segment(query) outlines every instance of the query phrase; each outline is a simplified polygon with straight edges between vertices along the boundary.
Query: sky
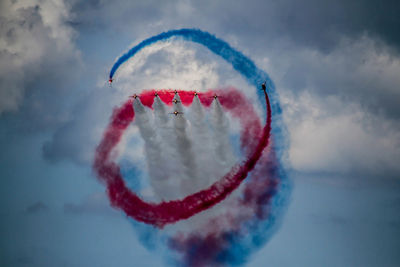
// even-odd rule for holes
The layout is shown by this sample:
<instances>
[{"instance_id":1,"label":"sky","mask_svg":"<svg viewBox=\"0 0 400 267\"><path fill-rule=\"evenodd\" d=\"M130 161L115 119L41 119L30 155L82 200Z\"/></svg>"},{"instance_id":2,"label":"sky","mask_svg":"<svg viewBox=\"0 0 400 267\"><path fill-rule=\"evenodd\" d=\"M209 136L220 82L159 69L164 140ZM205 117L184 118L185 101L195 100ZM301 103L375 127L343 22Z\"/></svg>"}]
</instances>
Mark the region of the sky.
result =
<instances>
[{"instance_id":1,"label":"sky","mask_svg":"<svg viewBox=\"0 0 400 267\"><path fill-rule=\"evenodd\" d=\"M253 253L243 265L248 266L398 266L400 262L400 164L400 18L400 4L396 1L292 1L286 0L270 1L126 1L2 0L0 4L0 171L0 207L1 221L0 266L168 266L168 260L148 248L132 222L121 212L111 208L103 185L99 183L92 169L94 153L114 107L120 105L129 94L140 92L141 88L211 88L230 85L242 88L248 98L255 102L255 92L247 90L250 86L225 63L201 47L182 42L155 45L139 54L134 62L129 62L117 73L115 85L109 87L107 83L109 71L115 60L125 51L142 40L171 29L196 28L212 33L249 57L273 79L278 94L287 131L288 148L282 162L292 183L290 200L277 230L266 245ZM140 147L124 153L138 163L142 159ZM261 108L255 103L256 112L261 113Z\"/></svg>"}]
</instances>

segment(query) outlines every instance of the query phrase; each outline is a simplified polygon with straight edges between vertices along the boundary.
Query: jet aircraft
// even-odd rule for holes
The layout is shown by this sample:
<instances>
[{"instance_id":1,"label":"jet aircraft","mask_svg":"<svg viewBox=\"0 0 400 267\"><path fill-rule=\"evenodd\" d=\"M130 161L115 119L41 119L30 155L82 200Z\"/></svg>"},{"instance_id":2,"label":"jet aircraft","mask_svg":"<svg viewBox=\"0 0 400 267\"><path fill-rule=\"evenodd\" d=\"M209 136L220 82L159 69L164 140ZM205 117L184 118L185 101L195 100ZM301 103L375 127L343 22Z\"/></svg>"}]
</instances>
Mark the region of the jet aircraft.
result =
<instances>
[{"instance_id":1,"label":"jet aircraft","mask_svg":"<svg viewBox=\"0 0 400 267\"><path fill-rule=\"evenodd\" d=\"M176 116L180 114L184 114L183 113L178 111L174 111L173 113L169 113Z\"/></svg>"},{"instance_id":2,"label":"jet aircraft","mask_svg":"<svg viewBox=\"0 0 400 267\"><path fill-rule=\"evenodd\" d=\"M134 94L130 96L130 97L135 99L139 97L137 94Z\"/></svg>"},{"instance_id":3,"label":"jet aircraft","mask_svg":"<svg viewBox=\"0 0 400 267\"><path fill-rule=\"evenodd\" d=\"M266 80L263 84L262 82L261 88L262 86L261 90L266 91Z\"/></svg>"},{"instance_id":4,"label":"jet aircraft","mask_svg":"<svg viewBox=\"0 0 400 267\"><path fill-rule=\"evenodd\" d=\"M110 78L108 81L110 88L112 85L112 81L113 83L114 79Z\"/></svg>"}]
</instances>

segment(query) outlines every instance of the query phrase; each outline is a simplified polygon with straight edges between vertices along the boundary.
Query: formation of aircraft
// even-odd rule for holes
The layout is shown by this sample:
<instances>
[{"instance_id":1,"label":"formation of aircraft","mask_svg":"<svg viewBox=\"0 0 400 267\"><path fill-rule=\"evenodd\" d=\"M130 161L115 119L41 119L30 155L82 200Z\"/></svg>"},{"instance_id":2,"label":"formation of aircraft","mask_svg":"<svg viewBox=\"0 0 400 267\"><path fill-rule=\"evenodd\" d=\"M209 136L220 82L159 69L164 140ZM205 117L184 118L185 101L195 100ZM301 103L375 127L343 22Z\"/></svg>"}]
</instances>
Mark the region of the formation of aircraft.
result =
<instances>
[{"instance_id":1,"label":"formation of aircraft","mask_svg":"<svg viewBox=\"0 0 400 267\"><path fill-rule=\"evenodd\" d=\"M185 114L183 112L175 111L173 113L169 113L176 116L180 114Z\"/></svg>"},{"instance_id":2,"label":"formation of aircraft","mask_svg":"<svg viewBox=\"0 0 400 267\"><path fill-rule=\"evenodd\" d=\"M262 91L266 92L266 80L265 82L261 84L261 90L264 90ZM171 113L169 113L176 116L180 114L185 114L182 112L180 112L176 110L175 111ZM171 101L175 104L176 104L182 101L180 101L175 98ZM139 97L137 94L134 94L130 96L130 97L135 99ZM108 80L110 87L111 85L114 80L110 78L109 81ZM214 96L211 96L215 99L217 99L219 97L216 93ZM158 97L158 93L156 91L154 94L155 97ZM198 93L196 92L194 92L194 96L198 96ZM176 94L178 94L178 91L176 90L173 92Z\"/></svg>"}]
</instances>

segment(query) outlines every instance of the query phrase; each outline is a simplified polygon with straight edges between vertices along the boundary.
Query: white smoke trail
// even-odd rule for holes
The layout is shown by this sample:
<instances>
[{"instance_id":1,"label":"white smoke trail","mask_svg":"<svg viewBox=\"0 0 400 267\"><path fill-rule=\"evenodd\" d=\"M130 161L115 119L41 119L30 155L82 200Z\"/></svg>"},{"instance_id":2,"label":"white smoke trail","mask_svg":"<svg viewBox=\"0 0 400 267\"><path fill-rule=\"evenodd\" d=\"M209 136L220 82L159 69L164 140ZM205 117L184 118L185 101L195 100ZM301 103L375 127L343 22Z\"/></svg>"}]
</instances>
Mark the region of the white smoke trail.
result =
<instances>
[{"instance_id":1,"label":"white smoke trail","mask_svg":"<svg viewBox=\"0 0 400 267\"><path fill-rule=\"evenodd\" d=\"M214 144L216 161L219 165L219 167L224 173L234 164L235 160L230 140L229 131L229 121L217 97L212 104L212 119L211 121L213 129L213 137Z\"/></svg>"},{"instance_id":2,"label":"white smoke trail","mask_svg":"<svg viewBox=\"0 0 400 267\"><path fill-rule=\"evenodd\" d=\"M199 178L195 155L193 148L193 144L191 136L189 129L189 124L186 118L181 100L177 93L174 98L179 102L174 104L174 110L183 114L174 115L173 122L176 141L176 149L178 153L179 158L182 164L182 171L184 176L181 182L181 189L185 196L186 195L191 194L195 192L199 189L199 184L200 180Z\"/></svg>"},{"instance_id":3,"label":"white smoke trail","mask_svg":"<svg viewBox=\"0 0 400 267\"><path fill-rule=\"evenodd\" d=\"M196 161L198 166L199 172L202 174L199 178L199 186L198 190L203 189L207 187L218 178L215 176L217 167L214 160L215 156L213 146L212 136L210 130L209 126L207 124L204 109L198 97L196 95L190 108L190 121L192 128L193 147L196 152Z\"/></svg>"},{"instance_id":4,"label":"white smoke trail","mask_svg":"<svg viewBox=\"0 0 400 267\"><path fill-rule=\"evenodd\" d=\"M230 127L229 119L225 114L218 100L207 110L203 106L197 97L195 97L190 107L189 120L191 127L190 136L192 139L192 145L194 152L194 158L196 162L199 174L196 183L197 188L196 192L206 188L219 179L228 172L235 162L235 157L233 153L229 137ZM215 218L225 211L226 206L221 205L217 205L184 221L182 221L167 227L172 231L176 231L185 232L195 228L203 229L205 234L208 228L203 225L210 219ZM229 224L229 218L221 218L217 221L220 225ZM238 196L236 191L223 202L232 204L233 195ZM207 114L210 114L210 121L207 120ZM190 194L187 191L186 195Z\"/></svg>"},{"instance_id":5,"label":"white smoke trail","mask_svg":"<svg viewBox=\"0 0 400 267\"><path fill-rule=\"evenodd\" d=\"M228 171L234 163L234 157L229 137L229 121L217 98L213 103L210 109L211 120L208 124L204 108L196 96L186 112L177 93L174 98L178 101L172 105L172 110L161 101L159 97L155 97L153 106L154 121L149 109L143 106L138 97L133 103L135 114L135 120L144 142L150 184L158 200L166 200L179 199L208 187ZM178 115L173 114L173 111L179 111Z\"/></svg>"},{"instance_id":6,"label":"white smoke trail","mask_svg":"<svg viewBox=\"0 0 400 267\"><path fill-rule=\"evenodd\" d=\"M146 156L146 161L148 169L150 184L155 194L156 201L172 199L176 196L170 194L174 190L165 190L168 186L170 173L168 170L168 165L162 155L165 155L162 143L152 121L149 113L138 98L133 101L133 105L135 112L135 121L139 129L140 134L144 141L144 145Z\"/></svg>"},{"instance_id":7,"label":"white smoke trail","mask_svg":"<svg viewBox=\"0 0 400 267\"><path fill-rule=\"evenodd\" d=\"M163 185L164 189L163 195L165 200L169 200L181 198L185 196L185 191L180 190L181 182L184 177L182 173L183 165L180 159L180 157L176 148L176 134L171 123L171 118L166 106L160 99L159 97L155 97L153 106L155 117L155 122L157 126L157 130L161 140L162 148L159 152L160 156L165 164L161 166L157 166L164 172L169 174L168 183Z\"/></svg>"}]
</instances>

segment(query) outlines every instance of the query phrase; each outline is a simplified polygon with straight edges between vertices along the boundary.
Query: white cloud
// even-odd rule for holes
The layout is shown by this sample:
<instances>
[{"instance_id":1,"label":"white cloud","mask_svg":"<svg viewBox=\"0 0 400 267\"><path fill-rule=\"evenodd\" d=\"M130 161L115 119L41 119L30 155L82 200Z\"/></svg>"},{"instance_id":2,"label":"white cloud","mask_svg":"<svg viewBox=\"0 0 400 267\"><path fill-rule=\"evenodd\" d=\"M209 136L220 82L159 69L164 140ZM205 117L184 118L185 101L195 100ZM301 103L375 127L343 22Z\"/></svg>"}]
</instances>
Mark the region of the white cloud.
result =
<instances>
[{"instance_id":1,"label":"white cloud","mask_svg":"<svg viewBox=\"0 0 400 267\"><path fill-rule=\"evenodd\" d=\"M306 92L295 97L292 93L284 99L286 121L289 128L291 145L289 155L293 168L299 171L314 172L323 172L347 174L356 173L367 175L375 175L385 173L389 175L400 172L398 161L400 157L400 135L398 123L388 121L379 116L363 111L360 105L343 102L337 97L322 98Z\"/></svg>"},{"instance_id":2,"label":"white cloud","mask_svg":"<svg viewBox=\"0 0 400 267\"><path fill-rule=\"evenodd\" d=\"M287 120L291 144L289 154L294 168L303 171L351 173L355 171L367 174L375 174L388 170L396 172L400 171L396 164L399 154L399 126L396 117L400 116L400 111L398 107L400 76L400 59L389 47L367 35L359 37L338 39L336 45L328 52L315 49L311 46L299 46L290 39L283 36L277 37L269 43L264 41L262 51L257 49L245 52L268 72L277 85L277 89L282 96L284 114ZM144 88L175 88L204 90L209 88L230 85L236 86L246 94L254 103L258 103L254 88L250 88L242 78L226 64L203 48L187 42L163 42L145 48L120 68L116 74L112 92L118 92L119 96L114 96L112 102L117 103L132 93L138 93ZM56 134L53 141L59 147L52 152L70 151L70 158L79 157L79 162L86 162L92 158L93 150L109 115L111 104L107 103L107 108L97 107L101 104L91 103L85 106L79 106L77 114L84 114L85 120L92 123L96 133L89 134L88 124L76 122L81 116L63 130L64 134ZM128 36L134 35L136 40L134 44L152 35L141 30L133 29ZM243 34L226 33L221 35L231 40L243 40ZM80 112L89 107L100 112ZM64 146L65 140L70 140L70 145ZM246 47L236 44L241 51ZM159 15L157 21L164 17Z\"/></svg>"},{"instance_id":3,"label":"white cloud","mask_svg":"<svg viewBox=\"0 0 400 267\"><path fill-rule=\"evenodd\" d=\"M132 92L132 90L141 90L145 88L156 88L158 89L167 88L204 91L209 88L216 88L219 84L219 76L217 72L217 62L207 62L201 58L195 47L191 46L187 43L176 41L172 41L160 42L145 48L132 58L121 66L116 75L116 85L123 90L127 92Z\"/></svg>"},{"instance_id":4,"label":"white cloud","mask_svg":"<svg viewBox=\"0 0 400 267\"><path fill-rule=\"evenodd\" d=\"M400 110L398 104L400 97L399 87L400 83L400 57L384 44L364 35L355 39L344 38L338 41L337 47L328 53L306 47L299 47L282 40L281 46L272 47L267 58L259 61L269 73L276 83L281 96L283 111L289 131L290 147L289 156L293 169L300 171L321 173L325 172L355 175L397 175L400 171L398 164L400 157Z\"/></svg>"}]
</instances>

